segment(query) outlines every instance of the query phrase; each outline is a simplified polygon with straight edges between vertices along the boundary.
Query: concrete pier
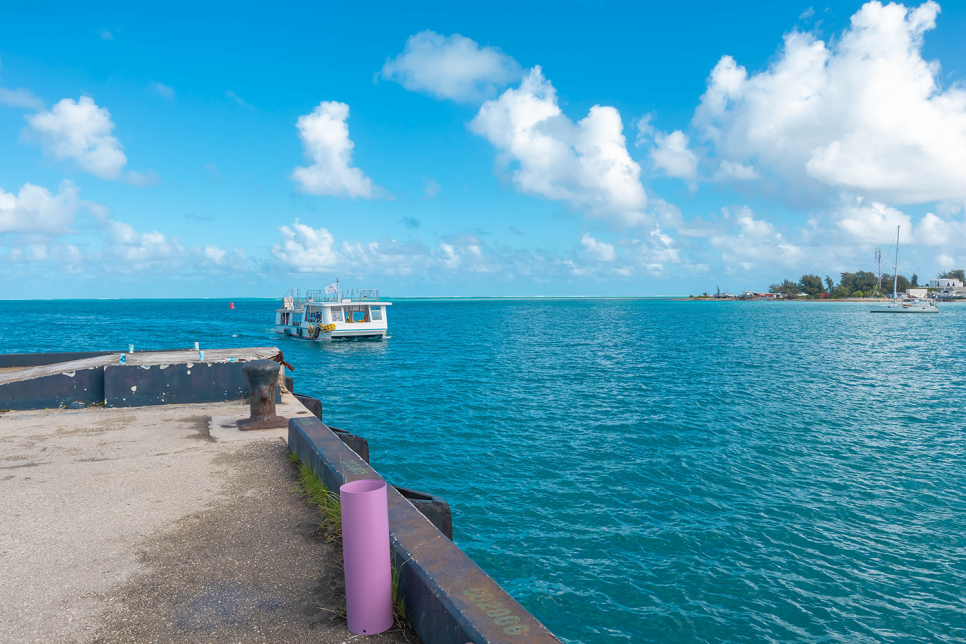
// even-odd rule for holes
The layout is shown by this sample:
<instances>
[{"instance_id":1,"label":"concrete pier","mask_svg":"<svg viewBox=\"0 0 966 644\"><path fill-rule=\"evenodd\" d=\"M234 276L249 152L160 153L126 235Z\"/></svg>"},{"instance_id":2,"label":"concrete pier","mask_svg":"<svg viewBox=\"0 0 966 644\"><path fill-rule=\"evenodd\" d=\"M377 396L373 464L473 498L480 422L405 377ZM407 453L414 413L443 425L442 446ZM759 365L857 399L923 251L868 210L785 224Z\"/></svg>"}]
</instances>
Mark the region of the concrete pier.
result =
<instances>
[{"instance_id":1,"label":"concrete pier","mask_svg":"<svg viewBox=\"0 0 966 644\"><path fill-rule=\"evenodd\" d=\"M341 542L328 543L318 534L319 514L301 495L290 450L334 491L350 480L383 478L370 466L368 443L363 437L324 425L320 401L294 395L281 384L290 381L275 365L288 364L275 346L228 350L192 351L0 355L0 439L0 643L59 642L83 644L133 642L315 642L343 644L359 637L346 629ZM433 644L560 643L545 627L454 545L451 509L442 498L402 486L388 488L391 554L398 572L399 604L406 618L387 632L365 638L371 644L402 642ZM268 377L246 379L245 370L269 373Z\"/></svg>"},{"instance_id":2,"label":"concrete pier","mask_svg":"<svg viewBox=\"0 0 966 644\"><path fill-rule=\"evenodd\" d=\"M248 403L242 401L204 404L0 412L0 642L24 644L35 642L346 642L351 636L343 620L328 619L344 606L344 588L337 544L327 544L315 535L318 515L300 496L284 438L288 429L240 432L232 423L249 415ZM305 417L310 414L294 397L284 392L277 413L287 417ZM366 642L414 642L398 630L370 638Z\"/></svg>"}]
</instances>

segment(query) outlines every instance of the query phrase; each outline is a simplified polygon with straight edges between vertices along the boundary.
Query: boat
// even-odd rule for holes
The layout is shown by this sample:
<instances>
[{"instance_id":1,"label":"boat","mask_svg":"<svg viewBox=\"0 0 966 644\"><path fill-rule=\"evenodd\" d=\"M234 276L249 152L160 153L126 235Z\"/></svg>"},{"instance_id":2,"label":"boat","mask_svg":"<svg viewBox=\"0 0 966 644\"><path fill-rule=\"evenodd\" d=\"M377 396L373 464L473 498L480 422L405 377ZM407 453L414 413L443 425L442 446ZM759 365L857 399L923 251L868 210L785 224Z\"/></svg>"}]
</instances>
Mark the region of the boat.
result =
<instances>
[{"instance_id":1,"label":"boat","mask_svg":"<svg viewBox=\"0 0 966 644\"><path fill-rule=\"evenodd\" d=\"M893 279L893 288L892 301L882 304L873 306L870 310L871 313L938 313L939 309L935 302L918 299L904 299L900 300L897 296L899 240L900 229L897 225L896 252Z\"/></svg>"},{"instance_id":2,"label":"boat","mask_svg":"<svg viewBox=\"0 0 966 644\"><path fill-rule=\"evenodd\" d=\"M281 308L275 309L275 329L277 333L299 339L325 341L340 339L369 339L380 340L388 338L387 309L392 303L380 301L378 289L340 289L337 281L323 289L307 291L303 297L299 290L292 289L283 296Z\"/></svg>"}]
</instances>

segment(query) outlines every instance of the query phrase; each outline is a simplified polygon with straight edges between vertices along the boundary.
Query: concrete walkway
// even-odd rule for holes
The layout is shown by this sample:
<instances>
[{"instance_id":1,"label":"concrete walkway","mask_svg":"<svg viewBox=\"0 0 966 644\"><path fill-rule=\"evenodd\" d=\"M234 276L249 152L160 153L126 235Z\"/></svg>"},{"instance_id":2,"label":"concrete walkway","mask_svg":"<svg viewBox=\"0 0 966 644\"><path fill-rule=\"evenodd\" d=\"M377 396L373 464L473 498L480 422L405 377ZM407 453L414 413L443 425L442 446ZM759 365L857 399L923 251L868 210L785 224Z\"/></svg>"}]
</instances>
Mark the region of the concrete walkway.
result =
<instances>
[{"instance_id":1,"label":"concrete walkway","mask_svg":"<svg viewBox=\"0 0 966 644\"><path fill-rule=\"evenodd\" d=\"M365 639L347 632L344 618L329 619L344 607L344 588L339 558L341 544L326 544L316 535L317 515L296 493L296 469L288 462L283 430L266 433L238 432L230 420L247 416L247 406L231 403L136 408L0 412L0 642L144 642L368 642L418 642L413 633L398 630ZM287 394L277 412L287 417L308 412Z\"/></svg>"}]
</instances>

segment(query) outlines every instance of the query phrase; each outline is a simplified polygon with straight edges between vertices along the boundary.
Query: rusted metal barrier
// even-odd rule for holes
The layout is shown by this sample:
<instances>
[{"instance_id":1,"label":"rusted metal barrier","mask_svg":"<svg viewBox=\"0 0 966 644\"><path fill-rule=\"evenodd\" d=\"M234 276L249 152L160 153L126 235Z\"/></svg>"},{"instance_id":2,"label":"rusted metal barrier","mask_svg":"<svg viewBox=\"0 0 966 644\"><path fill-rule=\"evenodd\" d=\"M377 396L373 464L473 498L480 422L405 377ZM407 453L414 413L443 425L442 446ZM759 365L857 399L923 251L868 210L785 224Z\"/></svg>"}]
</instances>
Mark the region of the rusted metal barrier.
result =
<instances>
[{"instance_id":1,"label":"rusted metal barrier","mask_svg":"<svg viewBox=\"0 0 966 644\"><path fill-rule=\"evenodd\" d=\"M404 603L406 616L424 644L559 644L559 640L542 624L509 595L392 486L387 489L390 535L394 564L399 570L399 594ZM345 482L368 478L383 479L378 473L349 448L320 420L311 417L290 419L289 424L289 448L314 470L330 490L337 490Z\"/></svg>"}]
</instances>

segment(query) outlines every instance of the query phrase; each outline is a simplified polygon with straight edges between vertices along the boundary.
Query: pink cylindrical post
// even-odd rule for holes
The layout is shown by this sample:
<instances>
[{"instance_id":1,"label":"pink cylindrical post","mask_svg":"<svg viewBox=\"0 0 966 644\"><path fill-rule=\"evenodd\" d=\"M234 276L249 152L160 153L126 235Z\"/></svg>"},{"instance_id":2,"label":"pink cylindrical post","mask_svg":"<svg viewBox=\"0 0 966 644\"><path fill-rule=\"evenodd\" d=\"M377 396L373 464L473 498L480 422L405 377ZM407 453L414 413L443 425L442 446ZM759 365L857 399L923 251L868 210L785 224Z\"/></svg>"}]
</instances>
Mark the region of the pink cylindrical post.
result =
<instances>
[{"instance_id":1,"label":"pink cylindrical post","mask_svg":"<svg viewBox=\"0 0 966 644\"><path fill-rule=\"evenodd\" d=\"M387 501L387 485L384 480L364 479L343 484L340 489L346 597L348 628L353 634L372 635L388 630L393 623L390 552Z\"/></svg>"}]
</instances>

